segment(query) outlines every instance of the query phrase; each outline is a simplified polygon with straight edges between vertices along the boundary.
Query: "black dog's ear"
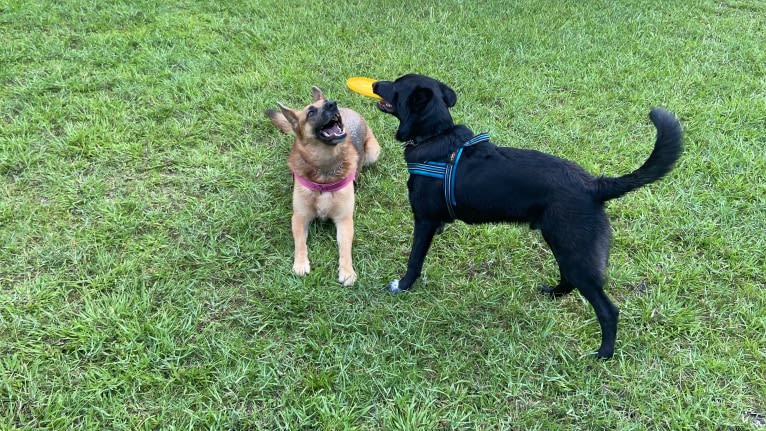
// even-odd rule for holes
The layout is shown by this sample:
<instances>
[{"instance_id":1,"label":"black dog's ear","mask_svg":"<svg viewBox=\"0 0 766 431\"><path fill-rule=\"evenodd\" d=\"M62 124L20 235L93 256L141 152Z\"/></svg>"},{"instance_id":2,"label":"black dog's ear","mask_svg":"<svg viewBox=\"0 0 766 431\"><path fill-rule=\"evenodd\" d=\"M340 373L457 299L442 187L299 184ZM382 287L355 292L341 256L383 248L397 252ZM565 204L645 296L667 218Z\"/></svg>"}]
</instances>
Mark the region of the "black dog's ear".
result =
<instances>
[{"instance_id":1,"label":"black dog's ear","mask_svg":"<svg viewBox=\"0 0 766 431\"><path fill-rule=\"evenodd\" d=\"M446 104L449 108L453 107L456 103L457 97L456 93L449 87L445 84L439 82L441 91L442 91L444 100Z\"/></svg>"},{"instance_id":2,"label":"black dog's ear","mask_svg":"<svg viewBox=\"0 0 766 431\"><path fill-rule=\"evenodd\" d=\"M430 101L433 97L433 92L430 88L420 87L414 90L409 96L407 102L411 112L419 112L423 111L425 107Z\"/></svg>"}]
</instances>

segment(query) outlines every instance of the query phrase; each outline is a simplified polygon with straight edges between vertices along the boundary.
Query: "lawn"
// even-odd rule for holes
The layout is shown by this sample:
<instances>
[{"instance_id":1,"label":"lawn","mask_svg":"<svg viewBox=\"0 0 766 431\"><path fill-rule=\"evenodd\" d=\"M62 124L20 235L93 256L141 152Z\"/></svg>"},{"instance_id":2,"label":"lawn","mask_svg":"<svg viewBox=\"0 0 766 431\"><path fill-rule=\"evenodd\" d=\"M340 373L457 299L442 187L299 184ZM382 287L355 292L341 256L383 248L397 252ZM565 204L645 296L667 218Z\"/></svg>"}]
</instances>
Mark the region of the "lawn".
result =
<instances>
[{"instance_id":1,"label":"lawn","mask_svg":"<svg viewBox=\"0 0 766 431\"><path fill-rule=\"evenodd\" d=\"M370 430L619 429L766 430L766 2L755 0L627 1L401 2L288 2L267 0L204 2L4 0L0 10L0 429L201 429ZM396 122L344 86L346 77L358 75L388 79L416 71L446 81L459 95L452 116L502 145L536 149L576 161L595 174L620 175L639 167L651 151L655 132L646 114L656 105L674 111L685 128L685 151L669 177L608 204L614 232L607 291L622 312L614 359L600 362L590 355L599 344L599 328L592 309L578 293L555 301L539 296L536 286L557 281L556 265L539 233L525 226L452 224L435 242L421 279L408 294L389 296L383 287L403 272L411 240L412 218L406 198L406 167L394 135ZM292 275L291 179L285 163L292 139L279 133L262 113L280 102L299 108L309 102L311 85L366 116L383 147L382 159L364 172L358 184L354 260L359 282L349 289L337 283L337 251L333 224L312 224L308 243L313 272L303 279Z\"/></svg>"}]
</instances>

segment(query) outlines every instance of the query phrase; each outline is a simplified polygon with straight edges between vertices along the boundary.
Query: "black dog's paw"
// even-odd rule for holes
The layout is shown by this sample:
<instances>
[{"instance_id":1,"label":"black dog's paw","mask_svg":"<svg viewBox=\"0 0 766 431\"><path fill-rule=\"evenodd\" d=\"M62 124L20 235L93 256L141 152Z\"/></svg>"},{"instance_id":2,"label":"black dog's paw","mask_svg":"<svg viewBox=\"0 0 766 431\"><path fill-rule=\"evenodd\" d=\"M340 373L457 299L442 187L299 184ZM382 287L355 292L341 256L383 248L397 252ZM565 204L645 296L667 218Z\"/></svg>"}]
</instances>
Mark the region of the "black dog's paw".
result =
<instances>
[{"instance_id":1,"label":"black dog's paw","mask_svg":"<svg viewBox=\"0 0 766 431\"><path fill-rule=\"evenodd\" d=\"M398 280L394 280L387 285L387 290L392 294L398 294L406 291L404 290L399 288L399 280L397 279Z\"/></svg>"},{"instance_id":2,"label":"black dog's paw","mask_svg":"<svg viewBox=\"0 0 766 431\"><path fill-rule=\"evenodd\" d=\"M601 360L608 360L613 357L614 352L611 350L603 349L599 349L599 351L594 354L594 358ZM603 350L608 350L606 351L601 351Z\"/></svg>"},{"instance_id":3,"label":"black dog's paw","mask_svg":"<svg viewBox=\"0 0 766 431\"><path fill-rule=\"evenodd\" d=\"M543 295L551 297L555 297L554 293L554 288L550 286L546 285L540 285L539 288L539 293Z\"/></svg>"},{"instance_id":4,"label":"black dog's paw","mask_svg":"<svg viewBox=\"0 0 766 431\"><path fill-rule=\"evenodd\" d=\"M564 296L571 292L571 290L560 289L559 287L553 287L546 285L542 285L538 287L540 293L547 296L551 298L559 298Z\"/></svg>"},{"instance_id":5,"label":"black dog's paw","mask_svg":"<svg viewBox=\"0 0 766 431\"><path fill-rule=\"evenodd\" d=\"M570 285L566 284L562 286L560 283L557 287L553 287L544 284L544 285L540 286L540 293L547 296L551 298L560 298L571 293L574 288Z\"/></svg>"},{"instance_id":6,"label":"black dog's paw","mask_svg":"<svg viewBox=\"0 0 766 431\"><path fill-rule=\"evenodd\" d=\"M445 223L441 223L438 227L435 233L436 235L440 235L441 234L445 231L446 227Z\"/></svg>"}]
</instances>

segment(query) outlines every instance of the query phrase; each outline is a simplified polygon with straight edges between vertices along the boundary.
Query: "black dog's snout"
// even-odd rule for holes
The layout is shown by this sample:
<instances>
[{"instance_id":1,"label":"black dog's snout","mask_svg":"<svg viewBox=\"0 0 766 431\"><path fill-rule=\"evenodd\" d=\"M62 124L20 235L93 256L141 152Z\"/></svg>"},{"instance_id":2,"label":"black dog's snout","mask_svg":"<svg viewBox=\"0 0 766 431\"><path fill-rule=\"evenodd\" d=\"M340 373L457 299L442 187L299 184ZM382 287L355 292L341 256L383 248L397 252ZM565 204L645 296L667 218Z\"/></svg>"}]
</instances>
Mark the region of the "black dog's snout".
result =
<instances>
[{"instance_id":1,"label":"black dog's snout","mask_svg":"<svg viewBox=\"0 0 766 431\"><path fill-rule=\"evenodd\" d=\"M337 109L337 105L336 101L332 100L328 101L326 101L324 105L324 109L328 110L333 111Z\"/></svg>"}]
</instances>

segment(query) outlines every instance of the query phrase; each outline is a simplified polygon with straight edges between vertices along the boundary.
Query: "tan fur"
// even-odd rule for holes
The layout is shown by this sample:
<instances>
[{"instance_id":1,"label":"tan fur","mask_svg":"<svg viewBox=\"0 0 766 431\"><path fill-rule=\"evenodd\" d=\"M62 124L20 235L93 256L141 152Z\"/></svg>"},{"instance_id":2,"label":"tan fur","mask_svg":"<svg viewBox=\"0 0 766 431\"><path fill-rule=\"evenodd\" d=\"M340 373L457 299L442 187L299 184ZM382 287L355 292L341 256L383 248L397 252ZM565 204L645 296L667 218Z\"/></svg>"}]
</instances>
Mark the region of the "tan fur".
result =
<instances>
[{"instance_id":1,"label":"tan fur","mask_svg":"<svg viewBox=\"0 0 766 431\"><path fill-rule=\"evenodd\" d=\"M347 108L339 108L346 137L338 145L329 145L316 137L313 126L307 118L309 107L321 111L325 105L326 100L320 88L312 87L312 103L301 110L294 110L278 103L280 111L270 110L266 112L275 126L284 133L292 133L296 136L288 158L288 166L296 174L318 183L332 183L341 180L354 171L359 172L361 168L376 161L380 153L380 147L377 140L361 115ZM345 286L352 286L357 278L352 262L352 245L354 233L353 215L355 202L354 186L352 182L337 192L323 193L312 191L294 180L292 227L295 251L293 272L300 276L310 273L307 242L309 224L316 218L333 220L336 226L339 255L339 272L338 281Z\"/></svg>"}]
</instances>

